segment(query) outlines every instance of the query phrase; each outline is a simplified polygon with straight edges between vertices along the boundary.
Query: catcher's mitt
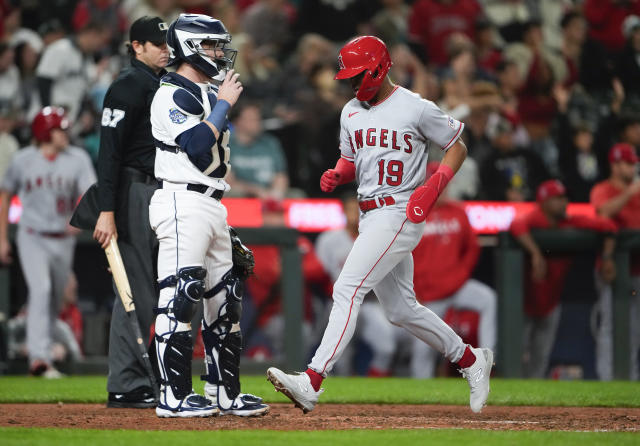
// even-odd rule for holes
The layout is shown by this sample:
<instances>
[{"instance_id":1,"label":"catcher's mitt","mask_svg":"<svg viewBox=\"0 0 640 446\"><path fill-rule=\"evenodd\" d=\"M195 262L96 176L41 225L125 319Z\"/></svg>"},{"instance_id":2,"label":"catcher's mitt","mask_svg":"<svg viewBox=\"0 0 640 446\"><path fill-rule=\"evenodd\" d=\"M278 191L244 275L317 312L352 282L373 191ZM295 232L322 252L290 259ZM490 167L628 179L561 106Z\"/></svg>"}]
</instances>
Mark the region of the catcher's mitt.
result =
<instances>
[{"instance_id":1,"label":"catcher's mitt","mask_svg":"<svg viewBox=\"0 0 640 446\"><path fill-rule=\"evenodd\" d=\"M242 280L244 280L254 272L255 260L252 251L243 244L235 230L231 227L229 227L230 236L232 244L232 251L233 271L236 276Z\"/></svg>"}]
</instances>

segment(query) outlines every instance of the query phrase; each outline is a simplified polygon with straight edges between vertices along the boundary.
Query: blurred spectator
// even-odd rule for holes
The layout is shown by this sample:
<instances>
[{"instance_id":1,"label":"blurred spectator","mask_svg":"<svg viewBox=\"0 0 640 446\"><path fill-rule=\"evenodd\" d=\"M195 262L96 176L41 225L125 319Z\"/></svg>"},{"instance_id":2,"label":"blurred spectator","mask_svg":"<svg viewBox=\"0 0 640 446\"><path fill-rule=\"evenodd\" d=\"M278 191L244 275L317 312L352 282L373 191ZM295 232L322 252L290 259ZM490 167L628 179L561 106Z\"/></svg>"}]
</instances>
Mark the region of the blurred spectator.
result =
<instances>
[{"instance_id":1,"label":"blurred spectator","mask_svg":"<svg viewBox=\"0 0 640 446\"><path fill-rule=\"evenodd\" d=\"M425 59L429 65L438 66L446 65L448 58L446 51L446 42L450 35L456 33L461 33L471 38L474 38L474 22L482 10L476 0L417 0L413 5L409 20L409 34L412 41L421 45L424 51Z\"/></svg>"},{"instance_id":2,"label":"blurred spectator","mask_svg":"<svg viewBox=\"0 0 640 446\"><path fill-rule=\"evenodd\" d=\"M530 21L522 26L523 43L515 43L510 45L505 50L506 57L514 61L518 61L520 71L525 80L518 94L518 113L523 125L529 133L531 148L540 155L551 172L558 173L558 150L550 137L549 130L556 112L556 104L552 95L553 87L558 83L564 82L567 72L566 65L562 58L544 46L540 22L536 21Z\"/></svg>"},{"instance_id":3,"label":"blurred spectator","mask_svg":"<svg viewBox=\"0 0 640 446\"><path fill-rule=\"evenodd\" d=\"M7 107L18 115L22 105L21 100L21 84L20 73L14 62L14 50L8 43L0 42L0 106Z\"/></svg>"},{"instance_id":4,"label":"blurred spectator","mask_svg":"<svg viewBox=\"0 0 640 446\"><path fill-rule=\"evenodd\" d=\"M242 21L242 29L249 35L256 46L256 50L262 55L277 57L290 38L289 21L289 16L286 9L287 5L287 0L259 0L245 11Z\"/></svg>"},{"instance_id":5,"label":"blurred spectator","mask_svg":"<svg viewBox=\"0 0 640 446\"><path fill-rule=\"evenodd\" d=\"M488 18L498 29L503 39L508 43L510 43L521 40L521 25L532 20L540 20L536 10L537 5L535 0L484 0L484 7L485 13Z\"/></svg>"},{"instance_id":6,"label":"blurred spectator","mask_svg":"<svg viewBox=\"0 0 640 446\"><path fill-rule=\"evenodd\" d=\"M124 14L120 5L120 1L114 0L79 0L74 11L72 19L72 26L75 32L79 32L91 23L102 23L105 34L105 39L115 47L122 41L122 38L128 30L127 18Z\"/></svg>"},{"instance_id":7,"label":"blurred spectator","mask_svg":"<svg viewBox=\"0 0 640 446\"><path fill-rule=\"evenodd\" d=\"M398 44L406 44L408 35L408 21L410 8L404 0L381 0L382 9L375 14L371 20L375 35L385 42L388 47L390 48ZM392 57L395 62L397 60Z\"/></svg>"},{"instance_id":8,"label":"blurred spectator","mask_svg":"<svg viewBox=\"0 0 640 446\"><path fill-rule=\"evenodd\" d=\"M82 102L89 90L90 84L88 71L91 62L88 58L103 47L105 40L104 25L96 22L91 22L78 31L76 35L58 40L45 48L36 71L39 95L42 106L53 105L66 107L69 118L74 121L80 113Z\"/></svg>"},{"instance_id":9,"label":"blurred spectator","mask_svg":"<svg viewBox=\"0 0 640 446\"><path fill-rule=\"evenodd\" d=\"M503 109L508 113L513 115L517 114L518 106L518 93L521 89L524 81L524 78L520 71L517 63L504 57L496 66L496 76L503 103Z\"/></svg>"},{"instance_id":10,"label":"blurred spectator","mask_svg":"<svg viewBox=\"0 0 640 446\"><path fill-rule=\"evenodd\" d=\"M591 202L599 215L612 219L620 229L640 229L640 181L637 170L638 160L635 148L629 144L621 143L615 145L610 149L608 157L611 171L610 177L596 185L591 192ZM601 380L613 380L613 303L612 288L608 283L600 281L598 285L599 291L599 299L595 307L599 322L597 331L594 335L596 342L596 370ZM629 311L631 335L630 346L630 375L633 380L640 379L640 297L640 252L636 251L631 254L630 274L632 279L630 294L630 307Z\"/></svg>"},{"instance_id":11,"label":"blurred spectator","mask_svg":"<svg viewBox=\"0 0 640 446\"><path fill-rule=\"evenodd\" d=\"M640 2L633 0L585 0L583 7L585 16L589 24L589 33L591 37L600 42L606 47L608 51L615 54L620 52L624 46L625 38L622 31L622 26L626 17L632 14L640 15Z\"/></svg>"},{"instance_id":12,"label":"blurred spectator","mask_svg":"<svg viewBox=\"0 0 640 446\"><path fill-rule=\"evenodd\" d=\"M555 50L560 50L563 44L564 37L562 31L562 20L564 16L574 11L579 11L579 7L576 0L537 0L536 16L538 15L542 23L542 28L545 44L549 47Z\"/></svg>"},{"instance_id":13,"label":"blurred spectator","mask_svg":"<svg viewBox=\"0 0 640 446\"><path fill-rule=\"evenodd\" d=\"M527 262L524 287L525 293L524 359L523 368L524 376L532 378L545 378L549 362L549 358L554 344L561 313L560 301L565 279L572 262L571 258L560 256L544 256L530 232L534 229L557 229L568 228L587 229L609 234L605 239L603 246L603 260L600 273L603 279L609 282L615 278L615 264L612 259L615 246L615 239L612 234L616 230L615 226L610 220L599 217L590 217L582 215L566 215L568 201L564 185L556 180L548 180L539 186L536 197L537 207L527 214L515 217L509 230L530 256Z\"/></svg>"},{"instance_id":14,"label":"blurred spectator","mask_svg":"<svg viewBox=\"0 0 640 446\"><path fill-rule=\"evenodd\" d=\"M602 177L603 170L600 166L600 162L594 146L594 128L595 124L579 115L574 117L569 115L569 92L565 89L558 86L554 92L558 107L555 125L557 126L555 139L559 149L559 164L566 187L569 200L573 202L588 202L591 189Z\"/></svg>"},{"instance_id":15,"label":"blurred spectator","mask_svg":"<svg viewBox=\"0 0 640 446\"><path fill-rule=\"evenodd\" d=\"M503 116L499 116L495 123L490 126L488 133L491 140L493 152L489 155L481 166L481 189L485 199L503 201L529 201L534 199L536 189L540 183L550 176L541 158L533 151L516 146L515 140L514 125L510 120Z\"/></svg>"},{"instance_id":16,"label":"blurred spectator","mask_svg":"<svg viewBox=\"0 0 640 446\"><path fill-rule=\"evenodd\" d=\"M492 147L490 139L487 133L490 117L499 112L501 107L504 107L504 102L496 86L490 82L484 81L477 81L472 84L471 91L471 96L469 100L470 108L468 117L465 120L465 126L463 137L467 145L469 152L469 157L465 160L465 164L470 158L477 164L482 164L486 158L492 151ZM453 192L452 197L457 198L463 198ZM480 175L477 171L475 175ZM455 177L453 181L457 181Z\"/></svg>"},{"instance_id":17,"label":"blurred spectator","mask_svg":"<svg viewBox=\"0 0 640 446\"><path fill-rule=\"evenodd\" d=\"M231 187L231 191L242 196L247 196L280 200L286 195L289 183L287 171L287 162L280 144L276 138L263 131L261 111L259 105L251 103L240 103L233 108L230 118L233 125L233 130L230 142L232 149L230 153L230 161L232 168L226 179Z\"/></svg>"},{"instance_id":18,"label":"blurred spectator","mask_svg":"<svg viewBox=\"0 0 640 446\"><path fill-rule=\"evenodd\" d=\"M66 33L62 25L59 20L55 19L51 19L44 22L38 29L38 33L41 37L43 41L44 47L48 46L52 43L64 37Z\"/></svg>"},{"instance_id":19,"label":"blurred spectator","mask_svg":"<svg viewBox=\"0 0 640 446\"><path fill-rule=\"evenodd\" d=\"M479 313L478 347L495 348L497 330L496 312L497 298L495 293L490 287L470 277L477 262L480 249L476 235L462 206L449 198L447 187L427 217L423 236L413 252L414 268L414 287L418 301L442 318L451 309L467 309ZM434 376L438 353L423 342L416 339L412 342L411 373L413 377L426 378ZM427 167L428 176L437 170L438 163L430 162Z\"/></svg>"},{"instance_id":20,"label":"blurred spectator","mask_svg":"<svg viewBox=\"0 0 640 446\"><path fill-rule=\"evenodd\" d=\"M478 67L487 73L494 75L498 64L502 59L501 49L499 48L498 39L495 26L485 17L479 17L475 23L475 37L474 41L476 49L475 54Z\"/></svg>"},{"instance_id":21,"label":"blurred spectator","mask_svg":"<svg viewBox=\"0 0 640 446\"><path fill-rule=\"evenodd\" d=\"M414 55L406 44L397 44L393 46L389 46L391 57L394 62L389 73L396 83L418 94L422 97L429 100L436 100L440 94L437 78L428 70L425 67L415 54Z\"/></svg>"},{"instance_id":22,"label":"blurred spectator","mask_svg":"<svg viewBox=\"0 0 640 446\"><path fill-rule=\"evenodd\" d=\"M123 12L127 17L130 23L144 16L157 17L161 17L165 23L170 23L176 19L182 11L178 6L178 0L124 0L122 3ZM227 20L221 20L226 24Z\"/></svg>"},{"instance_id":23,"label":"blurred spectator","mask_svg":"<svg viewBox=\"0 0 640 446\"><path fill-rule=\"evenodd\" d=\"M362 35L373 34L369 22L377 8L377 2L369 0L324 0L320 1L305 1L299 2L299 7L296 31L296 35L300 36L307 33L317 33L334 42L343 42L356 35Z\"/></svg>"},{"instance_id":24,"label":"blurred spectator","mask_svg":"<svg viewBox=\"0 0 640 446\"><path fill-rule=\"evenodd\" d=\"M564 82L565 87L569 87L578 82L592 95L600 99L610 90L613 67L609 57L601 43L588 37L586 20L582 14L575 10L569 10L562 18L560 22L562 33L562 38L559 50L563 57L568 71L568 75Z\"/></svg>"},{"instance_id":25,"label":"blurred spectator","mask_svg":"<svg viewBox=\"0 0 640 446\"><path fill-rule=\"evenodd\" d=\"M20 41L15 47L15 63L19 71L21 80L21 87L19 92L21 96L20 101L22 105L22 117L23 122L30 122L36 114L41 108L40 100L37 91L36 70L41 51L43 46L41 41L39 45L34 41ZM23 126L24 132L19 134L23 142L27 142L30 135L25 135L28 131L27 126Z\"/></svg>"},{"instance_id":26,"label":"blurred spectator","mask_svg":"<svg viewBox=\"0 0 640 446\"><path fill-rule=\"evenodd\" d=\"M260 329L269 339L274 357L278 360L282 358L284 350L284 318L282 314L282 277L280 247L273 245L247 245L253 252L256 262L254 274L248 278L246 285L255 310L255 319L250 322L245 335L247 340L251 340L251 335L256 329ZM312 243L305 236L299 236L297 244L302 256L302 270L304 283L302 332L305 351L311 348L313 340L311 338L313 318L312 303L314 287L326 288L328 280L325 270L315 254ZM284 226L284 209L280 203L273 200L266 200L263 207L263 218L265 226Z\"/></svg>"},{"instance_id":27,"label":"blurred spectator","mask_svg":"<svg viewBox=\"0 0 640 446\"><path fill-rule=\"evenodd\" d=\"M14 154L19 148L19 142L11 133L15 119L14 120L13 112L10 108L5 106L3 107L0 106L0 182L3 178Z\"/></svg>"},{"instance_id":28,"label":"blurred spectator","mask_svg":"<svg viewBox=\"0 0 640 446\"><path fill-rule=\"evenodd\" d=\"M628 99L635 100L640 102L640 17L633 15L629 15L625 20L623 24L625 43L623 50L618 59L616 69L616 75L621 81Z\"/></svg>"}]
</instances>

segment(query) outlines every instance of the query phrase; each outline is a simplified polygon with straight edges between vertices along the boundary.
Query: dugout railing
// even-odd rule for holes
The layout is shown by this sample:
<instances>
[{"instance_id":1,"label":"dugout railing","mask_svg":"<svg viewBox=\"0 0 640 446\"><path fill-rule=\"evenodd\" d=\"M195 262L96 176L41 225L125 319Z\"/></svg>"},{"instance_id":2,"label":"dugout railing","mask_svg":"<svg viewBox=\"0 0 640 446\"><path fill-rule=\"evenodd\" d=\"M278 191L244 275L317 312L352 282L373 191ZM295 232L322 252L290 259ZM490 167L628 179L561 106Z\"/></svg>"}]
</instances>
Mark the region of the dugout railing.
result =
<instances>
[{"instance_id":1,"label":"dugout railing","mask_svg":"<svg viewBox=\"0 0 640 446\"><path fill-rule=\"evenodd\" d=\"M265 227L261 228L235 228L244 243L250 245L277 245L280 251L282 278L281 287L283 304L282 306L285 323L284 344L284 362L283 366L290 370L300 370L304 368L305 355L302 334L302 292L303 288L302 275L302 257L297 244L299 233L295 229L275 227ZM10 316L11 278L10 268L6 267L0 267L0 341L5 345L0 345L0 374L5 373L8 367L7 349L8 333L7 325ZM78 236L77 245L82 246L97 246L90 233L84 232ZM12 243L15 238L15 225L11 225L9 233Z\"/></svg>"},{"instance_id":2,"label":"dugout railing","mask_svg":"<svg viewBox=\"0 0 640 446\"><path fill-rule=\"evenodd\" d=\"M496 277L496 290L498 294L498 354L496 358L496 366L501 376L515 378L522 377L523 333L524 315L523 311L524 291L524 264L525 254L517 241L507 232L503 232L498 235L498 243L495 253ZM614 379L629 379L630 375L630 299L632 291L630 277L630 252L640 250L640 231L628 231L622 231L617 235L615 258L617 273L613 286L613 305ZM560 254L579 255L591 252L596 252L601 248L602 236L590 231L562 229L564 230L542 230L532 231L532 236L545 254ZM585 280L595 280L593 276Z\"/></svg>"}]
</instances>

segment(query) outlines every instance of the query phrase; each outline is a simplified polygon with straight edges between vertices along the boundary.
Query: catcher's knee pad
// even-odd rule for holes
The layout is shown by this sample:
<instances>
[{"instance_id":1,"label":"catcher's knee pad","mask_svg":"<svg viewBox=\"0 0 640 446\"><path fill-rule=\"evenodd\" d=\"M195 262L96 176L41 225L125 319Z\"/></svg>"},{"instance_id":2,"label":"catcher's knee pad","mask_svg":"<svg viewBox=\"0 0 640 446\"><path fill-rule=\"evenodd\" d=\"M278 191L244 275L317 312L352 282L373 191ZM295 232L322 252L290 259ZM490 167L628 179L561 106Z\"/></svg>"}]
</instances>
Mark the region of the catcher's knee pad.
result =
<instances>
[{"instance_id":1,"label":"catcher's knee pad","mask_svg":"<svg viewBox=\"0 0 640 446\"><path fill-rule=\"evenodd\" d=\"M203 320L202 329L202 336L205 349L207 373L200 378L208 383L224 387L227 397L234 400L240 393L239 370L240 356L242 348L242 335L240 331L230 332L228 330L229 325L224 323L220 324L215 323L208 327Z\"/></svg>"},{"instance_id":2,"label":"catcher's knee pad","mask_svg":"<svg viewBox=\"0 0 640 446\"><path fill-rule=\"evenodd\" d=\"M192 392L192 381L191 368L193 349L192 335L190 329L189 331L175 332L163 335L156 335L156 348L158 363L163 385L170 387L174 397L177 400L181 400Z\"/></svg>"},{"instance_id":3,"label":"catcher's knee pad","mask_svg":"<svg viewBox=\"0 0 640 446\"><path fill-rule=\"evenodd\" d=\"M205 299L213 297L224 289L226 298L226 317L230 323L239 323L242 312L242 299L244 292L244 283L242 279L236 275L232 268L222 276L222 277L219 283L214 286L211 290L207 291L204 295Z\"/></svg>"},{"instance_id":4,"label":"catcher's knee pad","mask_svg":"<svg viewBox=\"0 0 640 446\"><path fill-rule=\"evenodd\" d=\"M167 277L160 282L160 289L167 287L176 286L176 291L172 306L173 317L180 322L189 323L195 314L198 303L205 293L205 284L206 270L199 266L193 266L180 268L177 274ZM159 312L169 312L166 308Z\"/></svg>"}]
</instances>

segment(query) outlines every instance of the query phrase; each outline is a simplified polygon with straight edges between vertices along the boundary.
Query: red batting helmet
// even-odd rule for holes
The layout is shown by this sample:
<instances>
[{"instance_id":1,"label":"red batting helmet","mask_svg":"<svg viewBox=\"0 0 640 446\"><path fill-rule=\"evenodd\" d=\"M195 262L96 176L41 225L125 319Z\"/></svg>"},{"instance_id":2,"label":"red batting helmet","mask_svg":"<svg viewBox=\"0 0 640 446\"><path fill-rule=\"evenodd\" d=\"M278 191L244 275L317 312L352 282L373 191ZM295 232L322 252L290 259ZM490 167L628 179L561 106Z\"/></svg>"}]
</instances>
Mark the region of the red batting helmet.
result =
<instances>
[{"instance_id":1,"label":"red batting helmet","mask_svg":"<svg viewBox=\"0 0 640 446\"><path fill-rule=\"evenodd\" d=\"M32 135L39 143L51 141L51 131L54 129L59 129L66 130L69 126L68 120L65 114L65 110L61 107L47 106L40 111L35 117L32 123Z\"/></svg>"},{"instance_id":2,"label":"red batting helmet","mask_svg":"<svg viewBox=\"0 0 640 446\"><path fill-rule=\"evenodd\" d=\"M353 77L365 71L364 77L356 95L357 99L361 101L367 101L373 98L377 92L386 76L392 64L390 56L386 46L383 41L376 37L372 36L363 36L354 39L349 42L340 50L339 59L339 63L340 71L336 74L335 79L345 79Z\"/></svg>"}]
</instances>

